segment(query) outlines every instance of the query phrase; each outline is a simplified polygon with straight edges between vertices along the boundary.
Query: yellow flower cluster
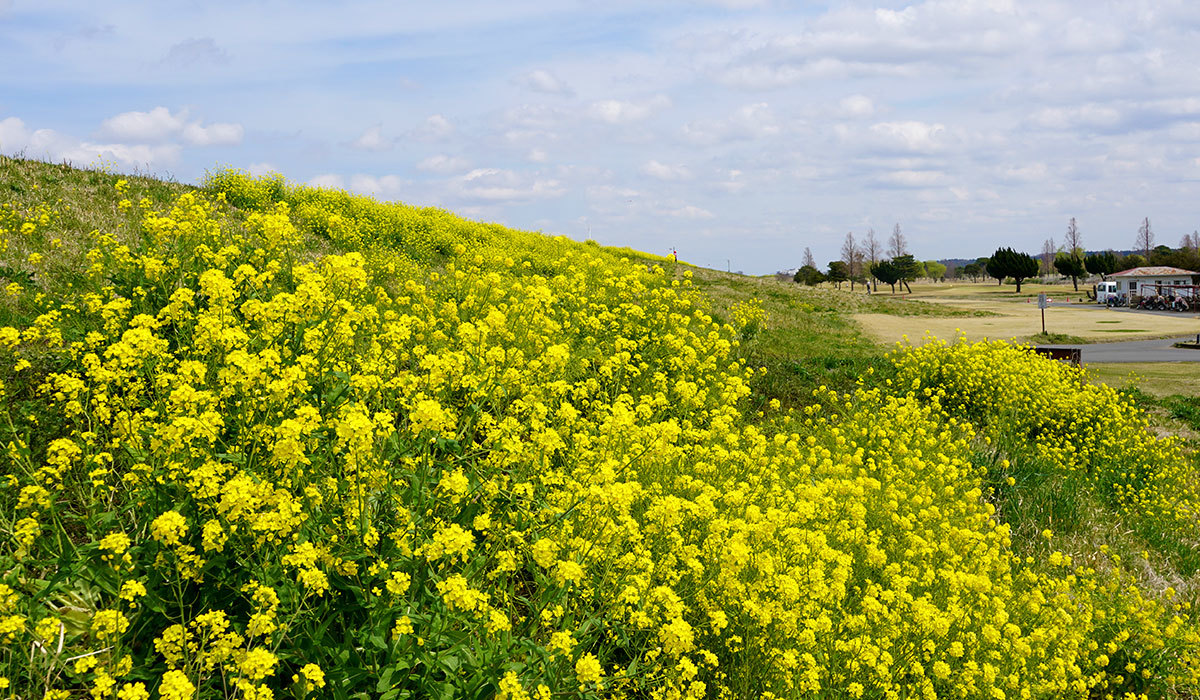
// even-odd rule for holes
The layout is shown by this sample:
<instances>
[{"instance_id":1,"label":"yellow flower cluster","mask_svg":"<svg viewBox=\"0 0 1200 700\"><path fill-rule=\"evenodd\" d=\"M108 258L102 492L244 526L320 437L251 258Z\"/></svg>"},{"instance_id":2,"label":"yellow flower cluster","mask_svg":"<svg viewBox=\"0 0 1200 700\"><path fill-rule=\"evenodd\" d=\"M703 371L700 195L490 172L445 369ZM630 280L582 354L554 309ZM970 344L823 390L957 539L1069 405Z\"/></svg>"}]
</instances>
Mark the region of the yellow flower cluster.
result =
<instances>
[{"instance_id":1,"label":"yellow flower cluster","mask_svg":"<svg viewBox=\"0 0 1200 700\"><path fill-rule=\"evenodd\" d=\"M462 221L441 213L224 172L210 183L229 205L185 194L167 212L142 208L136 246L98 232L88 256L90 288L78 298L47 299L34 323L0 330L0 364L13 366L35 348L60 359L38 378L39 417L9 411L11 477L0 487L0 665L10 682L47 677L43 667L73 658L93 659L55 681L77 695L168 698L318 696L328 682L345 695L739 697L1085 697L1123 690L1200 689L1200 636L1182 604L1146 596L1121 573L1057 564L1028 566L986 498L982 473L974 461L975 421L948 369L923 384L926 366L950 366L916 350L897 355L899 385L845 395L819 390L805 409L752 421L744 413L752 371L735 358L747 324L762 323L761 304L737 311L740 328L715 322L703 298L656 266L649 269L596 247ZM1061 436L1078 429L1081 441L1067 465L1100 461L1113 444L1154 452L1174 448L1141 436L1083 438L1082 428L1054 424L1039 454L1066 460ZM89 625L70 623L62 652L30 653L33 623L64 604L91 606ZM1163 507L1171 475L1150 464L1142 480L1106 478L1119 502ZM1023 363L1004 364L986 348L957 349L964 361L992 365L1006 386L1036 387ZM316 256L304 245L315 234L342 252ZM95 563L58 574L60 562L90 555Z\"/></svg>"},{"instance_id":2,"label":"yellow flower cluster","mask_svg":"<svg viewBox=\"0 0 1200 700\"><path fill-rule=\"evenodd\" d=\"M1149 432L1146 418L1129 397L1106 385L1088 383L1082 370L1036 356L1031 349L1002 342L948 343L940 341L904 351L895 358L896 369L895 388L932 398L953 413L980 426L1013 453L1062 473L1082 478L1092 490L1130 520L1159 533L1194 538L1200 518L1200 483L1193 468L1182 454L1177 439L1155 439Z\"/></svg>"}]
</instances>

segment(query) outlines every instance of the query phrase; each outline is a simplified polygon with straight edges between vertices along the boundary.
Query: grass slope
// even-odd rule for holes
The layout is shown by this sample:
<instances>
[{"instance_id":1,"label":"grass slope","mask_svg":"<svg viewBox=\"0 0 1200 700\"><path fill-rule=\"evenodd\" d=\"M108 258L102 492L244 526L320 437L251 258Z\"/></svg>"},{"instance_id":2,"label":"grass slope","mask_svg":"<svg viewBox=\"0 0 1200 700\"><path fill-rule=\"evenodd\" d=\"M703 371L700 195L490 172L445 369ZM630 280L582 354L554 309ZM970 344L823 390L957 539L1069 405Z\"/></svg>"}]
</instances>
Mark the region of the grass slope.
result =
<instances>
[{"instance_id":1,"label":"grass slope","mask_svg":"<svg viewBox=\"0 0 1200 700\"><path fill-rule=\"evenodd\" d=\"M665 259L473 222L443 212L224 172L208 180L209 208L187 186L0 158L0 228L7 228L0 373L10 400L5 442L10 475L0 491L0 634L21 642L0 652L0 670L25 694L57 684L106 696L120 677L126 698L190 697L325 693L333 697L740 696L769 689L780 696L881 697L937 693L976 697L1122 694L1193 697L1200 686L1200 635L1188 612L1199 600L1194 454L1151 437L1125 395L1083 385L1080 375L1002 344L887 352L865 336L853 313L912 319L975 316L950 306L820 289L669 264ZM43 650L61 619L70 655L97 659L69 668ZM1190 421L1194 401L1171 406ZM135 570L148 591L126 587Z\"/></svg>"}]
</instances>

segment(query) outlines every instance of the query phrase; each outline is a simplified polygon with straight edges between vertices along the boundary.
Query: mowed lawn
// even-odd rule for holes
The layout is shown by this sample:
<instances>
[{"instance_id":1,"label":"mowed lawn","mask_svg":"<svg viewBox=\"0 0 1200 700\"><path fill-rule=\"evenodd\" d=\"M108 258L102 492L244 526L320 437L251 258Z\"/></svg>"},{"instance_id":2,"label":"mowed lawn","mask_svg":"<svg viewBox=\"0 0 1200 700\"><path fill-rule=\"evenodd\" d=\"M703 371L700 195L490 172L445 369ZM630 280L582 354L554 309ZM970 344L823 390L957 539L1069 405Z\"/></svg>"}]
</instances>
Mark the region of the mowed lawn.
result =
<instances>
[{"instance_id":1,"label":"mowed lawn","mask_svg":"<svg viewBox=\"0 0 1200 700\"><path fill-rule=\"evenodd\" d=\"M907 299L943 304L953 309L991 312L991 316L903 316L873 313L856 314L854 318L871 338L887 344L907 338L909 342L920 343L927 335L949 340L963 335L970 340L999 339L1029 341L1042 331L1041 315L1037 305L1038 294L1043 292L1054 302L1071 304L1046 308L1046 332L1076 337L1080 342L1109 342L1189 335L1200 332L1200 314L1163 315L1101 309L1094 303L1087 302L1084 284L1077 293L1068 285L1024 284L1020 296L1015 291L1015 285L969 283L912 284L913 293L904 295Z\"/></svg>"}]
</instances>

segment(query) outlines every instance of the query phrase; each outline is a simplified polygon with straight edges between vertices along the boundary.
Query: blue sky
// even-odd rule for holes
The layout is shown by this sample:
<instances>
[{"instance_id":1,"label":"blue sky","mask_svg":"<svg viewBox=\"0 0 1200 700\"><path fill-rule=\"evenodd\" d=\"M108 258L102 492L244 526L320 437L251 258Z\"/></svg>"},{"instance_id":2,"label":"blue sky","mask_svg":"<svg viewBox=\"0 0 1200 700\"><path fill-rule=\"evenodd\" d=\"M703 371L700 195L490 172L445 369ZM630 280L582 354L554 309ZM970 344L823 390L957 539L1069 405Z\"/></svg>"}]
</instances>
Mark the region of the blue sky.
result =
<instances>
[{"instance_id":1,"label":"blue sky","mask_svg":"<svg viewBox=\"0 0 1200 700\"><path fill-rule=\"evenodd\" d=\"M1142 217L1149 217L1158 242L1174 246L1200 223L1200 4L1187 2L1021 2L998 0L873 3L733 0L702 2L350 2L79 2L0 0L0 151L88 165L99 161L194 183L213 167L228 165L417 204L440 206L476 218L663 254L676 247L684 260L759 274L797 266L807 245L821 264L837 257L847 231L861 239L871 227L882 242L898 221L913 253L923 259L986 255L1002 244L1037 253L1048 236L1058 241L1075 216L1088 249L1131 248Z\"/></svg>"}]
</instances>

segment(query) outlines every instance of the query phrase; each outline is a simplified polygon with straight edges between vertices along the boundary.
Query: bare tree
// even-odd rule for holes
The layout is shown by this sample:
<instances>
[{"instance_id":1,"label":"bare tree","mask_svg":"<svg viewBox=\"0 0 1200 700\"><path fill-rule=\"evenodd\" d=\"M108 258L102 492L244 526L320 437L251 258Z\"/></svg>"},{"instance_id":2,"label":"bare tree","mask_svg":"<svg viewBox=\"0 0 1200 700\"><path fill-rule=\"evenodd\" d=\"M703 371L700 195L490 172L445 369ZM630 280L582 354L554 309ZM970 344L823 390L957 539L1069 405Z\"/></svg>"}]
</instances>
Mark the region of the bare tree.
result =
<instances>
[{"instance_id":1,"label":"bare tree","mask_svg":"<svg viewBox=\"0 0 1200 700\"><path fill-rule=\"evenodd\" d=\"M1067 255L1083 258L1082 244L1082 237L1077 225L1076 220L1073 216L1070 220L1064 240L1064 249Z\"/></svg>"},{"instance_id":2,"label":"bare tree","mask_svg":"<svg viewBox=\"0 0 1200 700\"><path fill-rule=\"evenodd\" d=\"M896 223L892 233L888 241L888 253L891 258L896 258L908 253L907 242L901 231L900 223Z\"/></svg>"},{"instance_id":3,"label":"bare tree","mask_svg":"<svg viewBox=\"0 0 1200 700\"><path fill-rule=\"evenodd\" d=\"M1136 240L1135 247L1141 249L1146 260L1149 261L1150 257L1150 252L1154 244L1154 236L1148 218L1144 218L1142 225L1139 228Z\"/></svg>"},{"instance_id":4,"label":"bare tree","mask_svg":"<svg viewBox=\"0 0 1200 700\"><path fill-rule=\"evenodd\" d=\"M874 228L869 228L863 246L863 251L866 259L868 259L873 267L878 261L881 250L880 245L875 236Z\"/></svg>"},{"instance_id":5,"label":"bare tree","mask_svg":"<svg viewBox=\"0 0 1200 700\"><path fill-rule=\"evenodd\" d=\"M845 238L841 251L842 260L847 264L849 278L851 285L851 291L853 291L855 280L862 272L862 254L856 242L852 232L848 232Z\"/></svg>"},{"instance_id":6,"label":"bare tree","mask_svg":"<svg viewBox=\"0 0 1200 700\"><path fill-rule=\"evenodd\" d=\"M1181 241L1180 248L1185 250L1189 250L1195 253L1200 252L1200 231L1193 231L1193 233L1184 235Z\"/></svg>"},{"instance_id":7,"label":"bare tree","mask_svg":"<svg viewBox=\"0 0 1200 700\"><path fill-rule=\"evenodd\" d=\"M804 253L803 261L802 266L810 266L814 268L814 269L818 269L816 265L815 259L809 247L806 247Z\"/></svg>"},{"instance_id":8,"label":"bare tree","mask_svg":"<svg viewBox=\"0 0 1200 700\"><path fill-rule=\"evenodd\" d=\"M1050 274L1054 269L1054 260L1058 249L1054 241L1053 237L1049 237L1043 244L1041 255L1041 266L1044 274Z\"/></svg>"}]
</instances>

